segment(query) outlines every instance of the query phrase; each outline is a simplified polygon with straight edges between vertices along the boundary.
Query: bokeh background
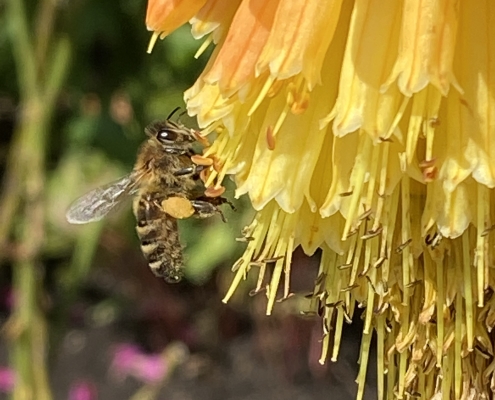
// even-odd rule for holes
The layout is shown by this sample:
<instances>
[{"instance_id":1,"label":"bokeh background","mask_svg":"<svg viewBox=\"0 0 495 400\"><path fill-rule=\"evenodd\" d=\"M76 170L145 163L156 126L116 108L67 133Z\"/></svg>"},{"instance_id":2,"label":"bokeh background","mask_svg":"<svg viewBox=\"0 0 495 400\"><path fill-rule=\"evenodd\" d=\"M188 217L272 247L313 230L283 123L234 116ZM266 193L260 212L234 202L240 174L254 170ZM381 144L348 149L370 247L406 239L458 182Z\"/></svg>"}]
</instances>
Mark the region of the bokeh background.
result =
<instances>
[{"instance_id":1,"label":"bokeh background","mask_svg":"<svg viewBox=\"0 0 495 400\"><path fill-rule=\"evenodd\" d=\"M235 200L236 213L226 209L227 225L219 219L182 221L180 228L187 258L186 280L172 286L152 276L141 254L129 205L102 222L71 227L63 217L70 202L84 193L131 171L139 144L144 140L143 127L153 120L165 118L177 105L183 107L182 92L190 87L205 65L209 53L193 58L201 43L192 39L187 25L156 45L152 55L145 54L150 35L144 27L145 1L127 0L1 0L0 5L0 172L2 179L0 198L0 398L93 400L98 399L341 399L354 398L360 335L360 318L345 333L339 362L319 365L321 325L318 317L301 316L307 301L303 295L311 289L318 267L318 254L310 259L298 252L295 256L292 283L296 296L277 306L275 316L265 317L265 294L249 295L254 283L242 285L228 306L220 302L232 279L230 268L245 246L235 240L253 215L246 199ZM366 398L374 398L374 370L370 370ZM185 115L181 122L193 127L196 122ZM233 200L233 184L225 196Z\"/></svg>"}]
</instances>

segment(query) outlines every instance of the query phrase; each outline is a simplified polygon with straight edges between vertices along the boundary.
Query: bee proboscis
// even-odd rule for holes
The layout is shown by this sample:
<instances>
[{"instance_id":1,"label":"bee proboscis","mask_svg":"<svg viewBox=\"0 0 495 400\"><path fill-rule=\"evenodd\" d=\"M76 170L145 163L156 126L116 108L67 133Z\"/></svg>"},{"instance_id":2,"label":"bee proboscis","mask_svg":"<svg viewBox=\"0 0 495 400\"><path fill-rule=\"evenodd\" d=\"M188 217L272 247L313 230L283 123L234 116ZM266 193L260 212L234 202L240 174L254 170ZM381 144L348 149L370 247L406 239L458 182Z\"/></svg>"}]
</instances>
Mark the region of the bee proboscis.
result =
<instances>
[{"instance_id":1,"label":"bee proboscis","mask_svg":"<svg viewBox=\"0 0 495 400\"><path fill-rule=\"evenodd\" d=\"M224 203L231 204L223 197L208 197L204 195L205 189L198 175L205 166L193 164L191 157L195 155L192 144L199 139L198 134L180 123L169 120L174 112L165 120L152 123L146 127L145 131L149 138L140 148L133 171L129 174L113 182L90 191L75 201L69 208L66 214L67 221L73 224L82 224L100 220L113 210L127 198L134 197L133 209L137 222L136 230L141 242L141 249L153 273L169 282L179 282L182 277L183 258L178 229L177 220L191 216L198 218L206 218L218 213L223 216L218 206Z\"/></svg>"}]
</instances>

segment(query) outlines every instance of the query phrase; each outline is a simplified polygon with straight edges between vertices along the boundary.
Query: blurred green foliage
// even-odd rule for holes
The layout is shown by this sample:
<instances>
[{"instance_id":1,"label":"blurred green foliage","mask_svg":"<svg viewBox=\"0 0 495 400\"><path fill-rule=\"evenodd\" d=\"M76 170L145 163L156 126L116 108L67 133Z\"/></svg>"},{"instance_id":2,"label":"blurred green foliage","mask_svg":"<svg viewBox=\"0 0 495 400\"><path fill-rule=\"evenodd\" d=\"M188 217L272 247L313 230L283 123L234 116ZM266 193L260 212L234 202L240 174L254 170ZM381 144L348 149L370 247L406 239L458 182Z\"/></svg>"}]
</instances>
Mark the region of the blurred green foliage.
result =
<instances>
[{"instance_id":1,"label":"blurred green foliage","mask_svg":"<svg viewBox=\"0 0 495 400\"><path fill-rule=\"evenodd\" d=\"M122 242L139 252L139 243L134 231L134 221L129 208L105 221L84 226L70 226L65 220L65 210L72 201L94 187L107 183L131 171L138 147L144 138L143 128L153 119L163 119L177 106L183 107L182 92L191 86L206 62L208 53L197 60L193 56L201 43L192 39L187 25L165 40L157 43L151 55L145 52L150 36L144 25L145 3L132 0L6 0L0 4L0 170L3 181L0 203L4 207L0 229L0 285L27 296L15 304L7 323L14 346L12 362L23 382L25 397L14 391L14 398L28 398L30 379L43 389L36 398L50 398L49 390L39 383L46 379L30 370L26 363L32 362L33 348L43 354L41 346L32 341L32 332L42 332L42 325L30 330L37 317L41 325L46 308L41 300L54 287L64 304L52 304L49 323L63 326L64 309L77 298L79 290L96 264L95 257L101 247L101 236L110 225L114 241ZM230 224L223 224L219 218L203 221L182 221L181 236L187 246L187 263L186 278L195 283L205 282L217 266L230 266L240 246L234 241L245 221L242 202L235 202L239 212L224 211ZM194 127L194 121L184 115L181 122ZM100 251L109 251L108 262L114 253L111 244ZM142 274L151 274L142 258ZM24 254L26 242L33 249Z\"/></svg>"}]
</instances>

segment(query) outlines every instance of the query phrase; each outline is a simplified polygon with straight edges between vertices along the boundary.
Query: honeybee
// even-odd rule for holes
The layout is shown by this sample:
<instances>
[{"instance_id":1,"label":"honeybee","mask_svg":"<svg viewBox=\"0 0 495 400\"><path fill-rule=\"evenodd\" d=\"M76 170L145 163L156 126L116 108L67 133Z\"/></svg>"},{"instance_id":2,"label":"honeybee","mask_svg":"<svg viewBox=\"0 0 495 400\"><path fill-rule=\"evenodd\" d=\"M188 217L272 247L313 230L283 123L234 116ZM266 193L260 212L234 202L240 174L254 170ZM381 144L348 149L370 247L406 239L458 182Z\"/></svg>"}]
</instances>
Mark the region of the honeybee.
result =
<instances>
[{"instance_id":1,"label":"honeybee","mask_svg":"<svg viewBox=\"0 0 495 400\"><path fill-rule=\"evenodd\" d=\"M100 220L129 197L134 197L133 211L137 221L136 231L141 242L141 249L153 273L170 283L179 282L183 275L182 269L183 263L182 247L179 240L177 220L189 217L205 218L218 214L224 219L221 210L217 207L226 202L233 208L232 204L222 197L205 197L204 187L198 175L204 167L193 163L190 156L196 155L191 145L200 138L194 130L187 128L179 122L169 120L176 110L165 120L152 123L145 128L145 132L149 138L141 145L133 171L129 174L112 183L92 190L75 201L69 208L66 214L67 222L74 224L81 224Z\"/></svg>"}]
</instances>

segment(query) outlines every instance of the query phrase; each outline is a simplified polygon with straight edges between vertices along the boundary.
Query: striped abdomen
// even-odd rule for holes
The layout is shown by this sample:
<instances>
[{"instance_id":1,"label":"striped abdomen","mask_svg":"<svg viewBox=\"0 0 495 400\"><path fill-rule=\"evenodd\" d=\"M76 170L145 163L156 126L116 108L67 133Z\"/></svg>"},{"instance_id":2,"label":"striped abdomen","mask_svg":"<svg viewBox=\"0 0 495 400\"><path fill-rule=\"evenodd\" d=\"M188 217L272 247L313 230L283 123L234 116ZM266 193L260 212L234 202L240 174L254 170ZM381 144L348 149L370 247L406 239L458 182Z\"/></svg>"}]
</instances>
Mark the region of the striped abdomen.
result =
<instances>
[{"instance_id":1,"label":"striped abdomen","mask_svg":"<svg viewBox=\"0 0 495 400\"><path fill-rule=\"evenodd\" d=\"M163 277L167 282L174 283L180 281L183 275L182 270L183 261L182 252L182 248L179 239L177 220L166 214L162 209L158 201L153 199L151 195L147 194L143 194L135 199L134 208L134 212L137 222L136 230L141 242L141 249L152 271L156 276Z\"/></svg>"}]
</instances>

